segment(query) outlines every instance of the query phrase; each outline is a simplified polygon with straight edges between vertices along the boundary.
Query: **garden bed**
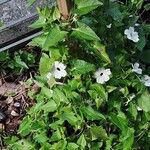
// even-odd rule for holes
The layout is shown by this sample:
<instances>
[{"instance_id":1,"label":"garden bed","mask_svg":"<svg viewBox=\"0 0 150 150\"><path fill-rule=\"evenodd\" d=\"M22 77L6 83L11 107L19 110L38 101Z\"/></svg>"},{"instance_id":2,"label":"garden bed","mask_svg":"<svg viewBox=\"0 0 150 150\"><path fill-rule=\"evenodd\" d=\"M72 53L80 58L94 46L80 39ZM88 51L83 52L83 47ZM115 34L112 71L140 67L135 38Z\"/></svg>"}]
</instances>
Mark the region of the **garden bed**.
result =
<instances>
[{"instance_id":1,"label":"garden bed","mask_svg":"<svg viewBox=\"0 0 150 150\"><path fill-rule=\"evenodd\" d=\"M113 149L118 150L150 150L150 135L149 131L150 127L150 71L149 67L150 59L149 43L150 25L141 18L140 11L142 7L146 10L149 10L149 4L142 6L144 1L128 1L124 2L109 0L91 0L76 0L72 5L72 10L67 9L63 10L60 4L59 7L39 9L39 19L31 25L34 28L43 28L43 34L35 38L28 44L34 46L26 48L22 51L11 53L1 53L1 58L5 59L2 67L2 76L1 93L1 104L3 111L8 117L4 122L5 127L1 125L1 129L6 131L2 137L3 143L8 149L17 150L25 149L34 150L34 149L41 150L97 150L102 149L109 150ZM15 72L16 75L11 75L10 71ZM13 129L8 126L14 124ZM9 134L13 131L16 134ZM9 93L10 89L14 92Z\"/></svg>"}]
</instances>

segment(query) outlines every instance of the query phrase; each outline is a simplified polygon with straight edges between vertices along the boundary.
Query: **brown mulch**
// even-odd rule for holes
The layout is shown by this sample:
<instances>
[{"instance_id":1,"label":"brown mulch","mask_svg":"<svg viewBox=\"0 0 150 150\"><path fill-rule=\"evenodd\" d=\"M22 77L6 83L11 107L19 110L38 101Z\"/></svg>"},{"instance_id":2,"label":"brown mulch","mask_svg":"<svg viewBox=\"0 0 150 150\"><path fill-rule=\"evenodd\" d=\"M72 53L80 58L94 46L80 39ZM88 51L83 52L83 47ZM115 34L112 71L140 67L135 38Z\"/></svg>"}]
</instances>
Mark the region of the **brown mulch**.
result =
<instances>
[{"instance_id":1,"label":"brown mulch","mask_svg":"<svg viewBox=\"0 0 150 150\"><path fill-rule=\"evenodd\" d=\"M15 134L22 120L26 113L26 109L34 104L34 101L28 98L27 93L28 89L23 82L13 83L15 82L6 82L2 83L1 81L0 90L0 133L13 134Z\"/></svg>"}]
</instances>

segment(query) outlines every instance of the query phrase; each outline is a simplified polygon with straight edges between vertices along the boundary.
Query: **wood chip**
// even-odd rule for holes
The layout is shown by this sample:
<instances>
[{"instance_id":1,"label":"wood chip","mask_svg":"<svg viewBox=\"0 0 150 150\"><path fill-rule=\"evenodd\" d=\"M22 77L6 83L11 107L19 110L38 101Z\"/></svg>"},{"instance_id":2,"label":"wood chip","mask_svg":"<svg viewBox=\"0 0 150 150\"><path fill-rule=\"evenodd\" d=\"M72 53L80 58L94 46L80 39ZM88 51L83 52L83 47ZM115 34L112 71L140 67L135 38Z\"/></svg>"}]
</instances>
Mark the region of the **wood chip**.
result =
<instances>
[{"instance_id":1,"label":"wood chip","mask_svg":"<svg viewBox=\"0 0 150 150\"><path fill-rule=\"evenodd\" d=\"M18 112L17 114L13 109L11 112L11 115L15 117L19 116Z\"/></svg>"}]
</instances>

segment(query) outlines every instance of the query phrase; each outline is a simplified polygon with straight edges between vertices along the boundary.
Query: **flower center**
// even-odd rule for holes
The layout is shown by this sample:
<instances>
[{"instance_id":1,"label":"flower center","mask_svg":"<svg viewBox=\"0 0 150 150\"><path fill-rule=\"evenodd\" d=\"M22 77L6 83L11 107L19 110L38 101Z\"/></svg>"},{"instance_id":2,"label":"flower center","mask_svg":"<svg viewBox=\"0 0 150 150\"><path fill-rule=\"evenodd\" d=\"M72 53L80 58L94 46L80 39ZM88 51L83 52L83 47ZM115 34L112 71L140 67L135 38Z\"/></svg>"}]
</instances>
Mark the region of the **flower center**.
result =
<instances>
[{"instance_id":1,"label":"flower center","mask_svg":"<svg viewBox=\"0 0 150 150\"><path fill-rule=\"evenodd\" d=\"M57 67L56 69L59 71L60 71L60 68Z\"/></svg>"},{"instance_id":2,"label":"flower center","mask_svg":"<svg viewBox=\"0 0 150 150\"><path fill-rule=\"evenodd\" d=\"M100 73L100 76L103 76L103 73Z\"/></svg>"}]
</instances>

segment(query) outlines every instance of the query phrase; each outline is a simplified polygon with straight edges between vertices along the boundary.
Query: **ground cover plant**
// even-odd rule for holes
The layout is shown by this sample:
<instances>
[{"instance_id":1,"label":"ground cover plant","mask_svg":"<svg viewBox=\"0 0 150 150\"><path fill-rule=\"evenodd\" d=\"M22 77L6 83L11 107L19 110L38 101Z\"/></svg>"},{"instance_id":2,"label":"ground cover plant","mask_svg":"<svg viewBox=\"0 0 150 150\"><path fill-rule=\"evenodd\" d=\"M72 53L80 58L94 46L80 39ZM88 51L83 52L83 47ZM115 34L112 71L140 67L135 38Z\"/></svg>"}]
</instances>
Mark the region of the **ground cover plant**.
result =
<instances>
[{"instance_id":1,"label":"ground cover plant","mask_svg":"<svg viewBox=\"0 0 150 150\"><path fill-rule=\"evenodd\" d=\"M36 150L34 149L45 150L82 150L86 149L95 150L103 149L108 150L124 150L141 149L146 150L150 149L150 95L149 91L150 83L150 71L149 64L150 60L149 41L150 25L143 21L141 17L140 10L143 5L143 0L133 0L124 2L112 0L75 0L69 18L65 19L61 15L57 7L38 9L39 15L39 19L30 26L33 28L43 27L43 34L30 42L30 45L40 47L42 51L42 55L40 59L39 68L39 75L26 81L26 86L29 87L34 84L38 87L39 91L28 90L28 94L29 98L36 101L36 104L31 108L27 110L27 114L19 127L17 136L4 137L4 141L8 149L17 150L23 149ZM149 4L144 6L144 11L149 9Z\"/></svg>"}]
</instances>

